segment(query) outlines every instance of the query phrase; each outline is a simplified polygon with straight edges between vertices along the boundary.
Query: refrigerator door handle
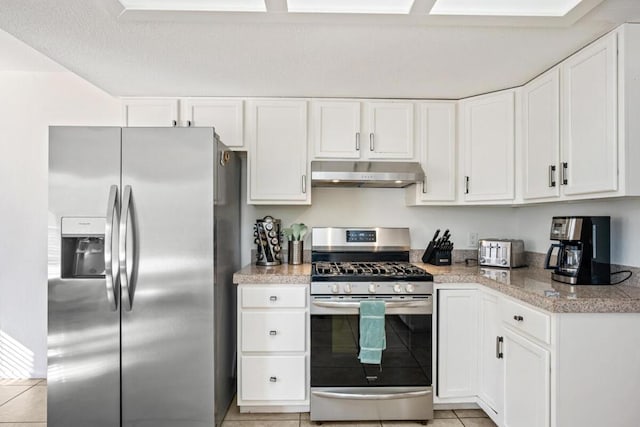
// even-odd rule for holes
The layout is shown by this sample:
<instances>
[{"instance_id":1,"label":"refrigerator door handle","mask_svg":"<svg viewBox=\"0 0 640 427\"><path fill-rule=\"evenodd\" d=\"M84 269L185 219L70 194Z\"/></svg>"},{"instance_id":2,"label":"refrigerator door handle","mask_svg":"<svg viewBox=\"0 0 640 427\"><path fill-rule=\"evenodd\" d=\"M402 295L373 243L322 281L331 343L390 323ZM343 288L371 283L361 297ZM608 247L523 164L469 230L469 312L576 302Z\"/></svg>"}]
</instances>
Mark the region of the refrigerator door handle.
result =
<instances>
[{"instance_id":1,"label":"refrigerator door handle","mask_svg":"<svg viewBox=\"0 0 640 427\"><path fill-rule=\"evenodd\" d=\"M118 212L119 212L118 197L118 185L112 185L109 192L106 217L104 249L105 274L106 290L109 306L111 311L117 311L117 306L116 285L118 275L114 279L113 270L113 256L112 249L114 228L113 227L114 215L117 224L119 223Z\"/></svg>"},{"instance_id":2,"label":"refrigerator door handle","mask_svg":"<svg viewBox=\"0 0 640 427\"><path fill-rule=\"evenodd\" d=\"M128 223L131 201L132 190L130 185L125 185L122 200L122 210L120 219L119 240L119 263L121 290L121 300L124 308L128 311L132 310L133 297L132 292L133 286L129 279L127 268L127 245ZM132 280L134 276L132 272L131 276Z\"/></svg>"}]
</instances>

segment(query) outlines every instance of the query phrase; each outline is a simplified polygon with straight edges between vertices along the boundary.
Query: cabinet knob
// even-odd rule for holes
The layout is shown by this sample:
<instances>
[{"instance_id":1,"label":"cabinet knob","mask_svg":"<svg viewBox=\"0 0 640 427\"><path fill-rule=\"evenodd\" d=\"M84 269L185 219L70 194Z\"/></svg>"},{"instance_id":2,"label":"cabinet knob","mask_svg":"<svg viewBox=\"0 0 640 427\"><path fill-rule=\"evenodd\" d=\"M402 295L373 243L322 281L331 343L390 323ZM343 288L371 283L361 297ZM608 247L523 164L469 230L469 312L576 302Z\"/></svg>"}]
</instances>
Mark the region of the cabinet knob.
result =
<instances>
[{"instance_id":1,"label":"cabinet knob","mask_svg":"<svg viewBox=\"0 0 640 427\"><path fill-rule=\"evenodd\" d=\"M523 316L519 315L514 315L513 319L519 322L522 322L524 320Z\"/></svg>"},{"instance_id":2,"label":"cabinet knob","mask_svg":"<svg viewBox=\"0 0 640 427\"><path fill-rule=\"evenodd\" d=\"M172 127L177 127L177 122L176 120L172 120Z\"/></svg>"},{"instance_id":3,"label":"cabinet knob","mask_svg":"<svg viewBox=\"0 0 640 427\"><path fill-rule=\"evenodd\" d=\"M270 330L269 333L270 336L274 336L277 335L277 331L275 330Z\"/></svg>"},{"instance_id":4,"label":"cabinet knob","mask_svg":"<svg viewBox=\"0 0 640 427\"><path fill-rule=\"evenodd\" d=\"M273 376L272 375L269 379L270 382L275 382L273 383L277 382L277 377Z\"/></svg>"},{"instance_id":5,"label":"cabinet knob","mask_svg":"<svg viewBox=\"0 0 640 427\"><path fill-rule=\"evenodd\" d=\"M273 302L277 301L278 297L276 296L271 296L270 295L269 300Z\"/></svg>"}]
</instances>

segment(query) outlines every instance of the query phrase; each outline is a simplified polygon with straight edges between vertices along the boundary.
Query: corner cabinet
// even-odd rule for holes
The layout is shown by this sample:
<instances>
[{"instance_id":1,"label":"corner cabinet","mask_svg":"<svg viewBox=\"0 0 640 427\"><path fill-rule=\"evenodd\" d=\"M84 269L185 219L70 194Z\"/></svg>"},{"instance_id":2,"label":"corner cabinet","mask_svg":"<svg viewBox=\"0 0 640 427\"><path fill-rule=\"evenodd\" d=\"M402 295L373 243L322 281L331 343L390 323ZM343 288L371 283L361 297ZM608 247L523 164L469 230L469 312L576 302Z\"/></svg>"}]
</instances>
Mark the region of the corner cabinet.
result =
<instances>
[{"instance_id":1,"label":"corner cabinet","mask_svg":"<svg viewBox=\"0 0 640 427\"><path fill-rule=\"evenodd\" d=\"M426 102L416 104L418 111L418 129L419 127L417 150L419 152L420 162L425 174L424 182L406 188L406 199L407 205L421 205L454 203L456 199L456 134L455 130L456 122L456 102Z\"/></svg>"},{"instance_id":2,"label":"corner cabinet","mask_svg":"<svg viewBox=\"0 0 640 427\"><path fill-rule=\"evenodd\" d=\"M241 412L303 412L309 410L309 304L308 300L309 290L307 285L255 284L238 285L238 381L237 402Z\"/></svg>"},{"instance_id":3,"label":"corner cabinet","mask_svg":"<svg viewBox=\"0 0 640 427\"><path fill-rule=\"evenodd\" d=\"M462 163L461 189L464 201L474 202L499 201L513 202L514 196L514 162L515 140L515 90L507 90L486 95L470 98L460 101L460 132Z\"/></svg>"},{"instance_id":4,"label":"corner cabinet","mask_svg":"<svg viewBox=\"0 0 640 427\"><path fill-rule=\"evenodd\" d=\"M311 204L307 154L307 102L303 100L249 100L246 107L248 150L248 204Z\"/></svg>"}]
</instances>

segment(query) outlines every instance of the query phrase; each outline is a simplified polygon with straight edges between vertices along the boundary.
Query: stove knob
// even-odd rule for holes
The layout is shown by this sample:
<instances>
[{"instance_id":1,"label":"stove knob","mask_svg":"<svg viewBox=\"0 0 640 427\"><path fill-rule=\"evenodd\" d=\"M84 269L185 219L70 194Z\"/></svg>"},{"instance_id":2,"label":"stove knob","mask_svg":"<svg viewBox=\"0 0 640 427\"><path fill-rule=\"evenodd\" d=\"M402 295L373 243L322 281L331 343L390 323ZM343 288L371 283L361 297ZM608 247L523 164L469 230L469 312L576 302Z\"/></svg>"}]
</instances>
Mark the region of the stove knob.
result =
<instances>
[{"instance_id":1,"label":"stove knob","mask_svg":"<svg viewBox=\"0 0 640 427\"><path fill-rule=\"evenodd\" d=\"M376 292L376 288L375 284L370 284L368 288L369 293L374 293Z\"/></svg>"},{"instance_id":2,"label":"stove knob","mask_svg":"<svg viewBox=\"0 0 640 427\"><path fill-rule=\"evenodd\" d=\"M346 283L344 286L344 292L348 294L350 294L352 291L352 285L350 283Z\"/></svg>"},{"instance_id":3,"label":"stove knob","mask_svg":"<svg viewBox=\"0 0 640 427\"><path fill-rule=\"evenodd\" d=\"M402 291L402 286L399 284L395 284L393 288L394 292L397 293L401 293Z\"/></svg>"},{"instance_id":4,"label":"stove knob","mask_svg":"<svg viewBox=\"0 0 640 427\"><path fill-rule=\"evenodd\" d=\"M409 293L413 293L414 289L414 285L410 284L407 284L406 287L406 292Z\"/></svg>"},{"instance_id":5,"label":"stove knob","mask_svg":"<svg viewBox=\"0 0 640 427\"><path fill-rule=\"evenodd\" d=\"M507 261L506 259L502 259L501 262L502 265L505 266L507 265Z\"/></svg>"},{"instance_id":6,"label":"stove knob","mask_svg":"<svg viewBox=\"0 0 640 427\"><path fill-rule=\"evenodd\" d=\"M339 293L339 286L338 284L334 284L332 285L331 286L331 292L335 294Z\"/></svg>"}]
</instances>

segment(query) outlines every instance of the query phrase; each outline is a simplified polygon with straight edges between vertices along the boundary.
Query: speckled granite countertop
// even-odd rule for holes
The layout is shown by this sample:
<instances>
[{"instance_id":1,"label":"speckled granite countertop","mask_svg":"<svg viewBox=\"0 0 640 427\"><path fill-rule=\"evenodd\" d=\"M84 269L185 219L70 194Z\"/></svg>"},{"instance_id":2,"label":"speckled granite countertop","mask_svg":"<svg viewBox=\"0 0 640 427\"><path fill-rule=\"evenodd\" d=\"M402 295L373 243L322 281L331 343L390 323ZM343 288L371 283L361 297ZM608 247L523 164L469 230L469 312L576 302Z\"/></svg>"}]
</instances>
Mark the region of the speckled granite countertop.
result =
<instances>
[{"instance_id":1,"label":"speckled granite countertop","mask_svg":"<svg viewBox=\"0 0 640 427\"><path fill-rule=\"evenodd\" d=\"M537 268L523 268L510 270L469 267L463 265L443 266L435 266L428 264L416 263L414 264L432 273L436 284L457 283L478 283L509 296L550 312L565 313L640 313L640 287L620 285L600 286L572 286L552 281L550 277L550 271ZM247 266L234 274L233 279L236 284L252 283L256 284L308 284L310 280L310 264L292 266L285 264L280 266L270 267ZM544 290L555 290L561 294L556 297L546 297Z\"/></svg>"},{"instance_id":2,"label":"speckled granite countertop","mask_svg":"<svg viewBox=\"0 0 640 427\"><path fill-rule=\"evenodd\" d=\"M306 264L294 265L284 264L277 266L265 267L267 266L257 266L253 264L248 265L232 275L234 284L243 284L247 283L256 284L310 284L311 264L305 263Z\"/></svg>"}]
</instances>

